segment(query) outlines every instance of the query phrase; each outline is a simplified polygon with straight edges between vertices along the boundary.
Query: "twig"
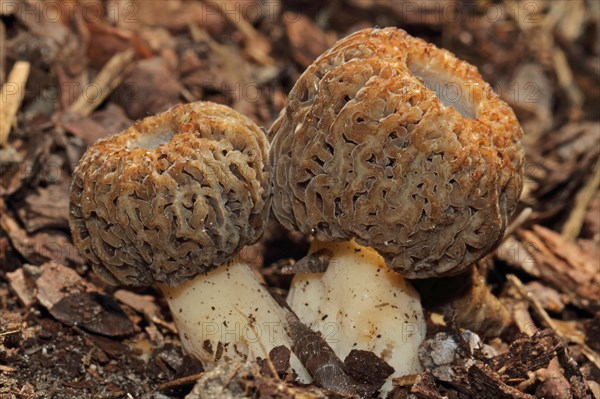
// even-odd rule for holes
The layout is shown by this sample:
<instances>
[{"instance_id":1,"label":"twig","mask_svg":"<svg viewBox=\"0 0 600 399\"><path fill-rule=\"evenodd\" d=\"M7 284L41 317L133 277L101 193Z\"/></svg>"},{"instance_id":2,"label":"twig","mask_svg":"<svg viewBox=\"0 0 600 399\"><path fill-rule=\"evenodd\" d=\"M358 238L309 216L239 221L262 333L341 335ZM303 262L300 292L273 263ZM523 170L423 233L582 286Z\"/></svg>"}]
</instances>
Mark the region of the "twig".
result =
<instances>
[{"instance_id":1,"label":"twig","mask_svg":"<svg viewBox=\"0 0 600 399\"><path fill-rule=\"evenodd\" d=\"M573 209L570 214L562 229L561 234L566 240L574 240L579 236L585 217L587 208L594 197L600 185L600 162L596 162L594 173L586 183L579 191L576 195Z\"/></svg>"},{"instance_id":2,"label":"twig","mask_svg":"<svg viewBox=\"0 0 600 399\"><path fill-rule=\"evenodd\" d=\"M6 74L6 31L4 23L0 20L0 85L4 83Z\"/></svg>"},{"instance_id":3,"label":"twig","mask_svg":"<svg viewBox=\"0 0 600 399\"><path fill-rule=\"evenodd\" d=\"M109 60L90 85L94 90L94 97L89 97L85 89L75 102L70 106L69 110L85 117L91 114L123 80L127 70L131 66L135 56L135 52L132 48L116 54Z\"/></svg>"},{"instance_id":4,"label":"twig","mask_svg":"<svg viewBox=\"0 0 600 399\"><path fill-rule=\"evenodd\" d=\"M550 328L558 332L558 329L556 325L552 320L539 301L535 297L531 295L518 277L512 274L507 276L507 280L515 287L523 299L529 302L537 316L540 318L542 323L545 327Z\"/></svg>"},{"instance_id":5,"label":"twig","mask_svg":"<svg viewBox=\"0 0 600 399\"><path fill-rule=\"evenodd\" d=\"M229 375L228 379L224 381L224 382L223 386L228 387L231 383L235 377L236 375L242 367L244 365L241 363L237 365L235 371Z\"/></svg>"},{"instance_id":6,"label":"twig","mask_svg":"<svg viewBox=\"0 0 600 399\"><path fill-rule=\"evenodd\" d=\"M4 373L8 373L18 371L15 368L3 365L0 365L0 372Z\"/></svg>"},{"instance_id":7,"label":"twig","mask_svg":"<svg viewBox=\"0 0 600 399\"><path fill-rule=\"evenodd\" d=\"M200 378L201 378L204 372L199 373L180 378L164 383L160 384L157 388L157 390L162 391L168 390L179 386L184 385L195 382Z\"/></svg>"},{"instance_id":8,"label":"twig","mask_svg":"<svg viewBox=\"0 0 600 399\"><path fill-rule=\"evenodd\" d=\"M600 368L600 355L586 344L582 343L578 343L581 345L582 352L597 368Z\"/></svg>"},{"instance_id":9,"label":"twig","mask_svg":"<svg viewBox=\"0 0 600 399\"><path fill-rule=\"evenodd\" d=\"M183 87L180 91L180 95L188 102L193 102L198 101L198 97L197 99L187 88Z\"/></svg>"},{"instance_id":10,"label":"twig","mask_svg":"<svg viewBox=\"0 0 600 399\"><path fill-rule=\"evenodd\" d=\"M0 331L0 336L4 336L13 334L24 331L21 329L14 329L16 330L12 330L1 332Z\"/></svg>"},{"instance_id":11,"label":"twig","mask_svg":"<svg viewBox=\"0 0 600 399\"><path fill-rule=\"evenodd\" d=\"M504 238L506 238L513 234L515 231L529 219L532 213L532 208L530 207L525 207L521 212L507 228L504 235Z\"/></svg>"},{"instance_id":12,"label":"twig","mask_svg":"<svg viewBox=\"0 0 600 399\"><path fill-rule=\"evenodd\" d=\"M554 67L558 80L559 84L565 92L570 103L572 111L576 113L570 117L574 116L578 117L577 113L579 113L585 97L575 81L573 73L565 54L559 47L554 47L552 54Z\"/></svg>"},{"instance_id":13,"label":"twig","mask_svg":"<svg viewBox=\"0 0 600 399\"><path fill-rule=\"evenodd\" d=\"M190 35L193 41L197 43L204 41L210 42L208 43L215 41L210 36L207 31L199 26L198 24L194 23L190 23L188 27Z\"/></svg>"},{"instance_id":14,"label":"twig","mask_svg":"<svg viewBox=\"0 0 600 399\"><path fill-rule=\"evenodd\" d=\"M6 81L2 87L0 101L0 146L4 145L8 139L10 131L15 121L17 113L20 107L25 91L25 87L30 71L30 66L29 62L23 61L17 61L14 65Z\"/></svg>"},{"instance_id":15,"label":"twig","mask_svg":"<svg viewBox=\"0 0 600 399\"><path fill-rule=\"evenodd\" d=\"M47 392L47 395L49 399L52 399L54 396L58 387L61 383L61 381L60 379L56 379L55 381Z\"/></svg>"},{"instance_id":16,"label":"twig","mask_svg":"<svg viewBox=\"0 0 600 399\"><path fill-rule=\"evenodd\" d=\"M566 14L569 14L570 10L581 6L582 1L578 0L569 2L553 2L551 7L542 21L541 25L546 34L544 34L544 45L551 53L554 68L558 81L559 85L565 92L570 104L570 119L576 119L580 118L581 114L580 108L584 100L584 96L580 88L575 81L573 73L565 54L554 42L554 36L552 33L561 19L564 19ZM573 23L574 26L579 26L581 23Z\"/></svg>"},{"instance_id":17,"label":"twig","mask_svg":"<svg viewBox=\"0 0 600 399\"><path fill-rule=\"evenodd\" d=\"M344 364L324 338L317 332L312 331L309 327L302 323L295 313L291 309L286 309L290 338L292 339L292 350L305 367L317 385L341 395L348 396L371 397L378 388L358 381L344 370Z\"/></svg>"},{"instance_id":18,"label":"twig","mask_svg":"<svg viewBox=\"0 0 600 399\"><path fill-rule=\"evenodd\" d=\"M542 18L541 22L541 26L545 32L552 32L555 28L560 19L564 17L568 10L566 9L570 6L565 2L553 2L549 9ZM548 38L550 39L553 37L549 34Z\"/></svg>"}]
</instances>

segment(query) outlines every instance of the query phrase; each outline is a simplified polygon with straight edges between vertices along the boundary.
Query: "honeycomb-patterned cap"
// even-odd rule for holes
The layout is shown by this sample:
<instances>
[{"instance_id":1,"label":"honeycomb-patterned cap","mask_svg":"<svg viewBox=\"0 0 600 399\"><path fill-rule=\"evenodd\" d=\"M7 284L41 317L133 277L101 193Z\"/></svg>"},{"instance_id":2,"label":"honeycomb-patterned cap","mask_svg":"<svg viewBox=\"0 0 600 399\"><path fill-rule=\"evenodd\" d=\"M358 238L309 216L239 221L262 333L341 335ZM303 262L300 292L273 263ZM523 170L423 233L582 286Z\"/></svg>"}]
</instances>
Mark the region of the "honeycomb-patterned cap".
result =
<instances>
[{"instance_id":1,"label":"honeycomb-patterned cap","mask_svg":"<svg viewBox=\"0 0 600 399\"><path fill-rule=\"evenodd\" d=\"M145 118L119 134L102 139L88 149L75 171L70 193L70 226L76 246L101 277L111 283L138 286L161 282L173 286L227 262L245 245L256 242L264 231L270 204L268 143L262 130L247 118L225 106L207 102L198 102L174 107L163 113Z\"/></svg>"},{"instance_id":2,"label":"honeycomb-patterned cap","mask_svg":"<svg viewBox=\"0 0 600 399\"><path fill-rule=\"evenodd\" d=\"M356 240L359 244L375 248L392 268L409 278L421 278L457 273L489 252L502 237L509 216L514 210L522 188L524 155L521 143L522 130L511 108L495 94L473 66L456 58L453 54L395 28L361 30L339 41L311 65L301 76L289 94L288 103L270 130L274 214L284 226L310 234L323 241Z\"/></svg>"}]
</instances>

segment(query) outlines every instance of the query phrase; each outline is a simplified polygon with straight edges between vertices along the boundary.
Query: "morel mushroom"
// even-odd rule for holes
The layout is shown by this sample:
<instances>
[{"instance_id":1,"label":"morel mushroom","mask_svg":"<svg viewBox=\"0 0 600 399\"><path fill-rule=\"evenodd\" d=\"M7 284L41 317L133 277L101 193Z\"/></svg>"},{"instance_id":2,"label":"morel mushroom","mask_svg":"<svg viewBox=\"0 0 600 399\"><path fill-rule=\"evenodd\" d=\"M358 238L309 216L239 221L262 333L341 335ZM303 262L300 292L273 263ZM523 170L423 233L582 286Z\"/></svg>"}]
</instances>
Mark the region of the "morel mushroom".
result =
<instances>
[{"instance_id":1,"label":"morel mushroom","mask_svg":"<svg viewBox=\"0 0 600 399\"><path fill-rule=\"evenodd\" d=\"M459 273L491 250L501 239L509 217L515 208L522 186L523 166L522 131L512 110L495 94L473 66L456 58L453 54L395 28L361 30L339 41L303 72L290 93L287 105L271 128L271 161L273 168L273 212L284 226L314 236L314 249L326 247L332 250L334 264L339 247L344 250L337 267L328 270L321 279L303 274L295 277L289 299L291 306L305 323L313 323L326 316L337 321L346 333L341 343L331 345L342 359L357 341L360 349L373 349L398 371L410 364L403 372L418 369L415 349L413 357L396 356L395 351L407 343L397 331L376 329L383 336L371 342L364 335L376 321L409 311L406 323L414 316L420 331L424 326L417 294L410 287L393 293L405 297L393 306L374 302L370 295L356 290L338 303L328 291L349 292L364 276L355 272L359 265L379 269L372 255L361 258L367 250L349 251L350 246L365 246L377 251L391 269L408 278L423 278ZM385 284L384 290L392 289L386 281L387 272L380 272L377 284ZM335 282L325 283L329 272L336 272ZM361 303L370 302L372 311L365 314ZM383 340L389 349L379 351L376 343ZM395 309L403 300L406 309ZM380 313L377 304L389 311ZM420 342L424 333L413 336ZM416 349L418 342L410 342L410 347ZM345 326L343 320L349 320L352 326Z\"/></svg>"},{"instance_id":2,"label":"morel mushroom","mask_svg":"<svg viewBox=\"0 0 600 399\"><path fill-rule=\"evenodd\" d=\"M70 196L70 224L75 244L99 276L110 283L134 286L158 285L168 301L185 350L210 368L222 359L266 358L270 349L279 345L291 345L286 329L285 313L246 263L242 262L237 255L242 247L256 242L264 232L270 201L268 143L264 134L252 121L225 106L204 102L174 106L163 113L143 119L121 133L102 139L86 151L75 171ZM302 376L307 376L298 359L292 359L292 366Z\"/></svg>"}]
</instances>

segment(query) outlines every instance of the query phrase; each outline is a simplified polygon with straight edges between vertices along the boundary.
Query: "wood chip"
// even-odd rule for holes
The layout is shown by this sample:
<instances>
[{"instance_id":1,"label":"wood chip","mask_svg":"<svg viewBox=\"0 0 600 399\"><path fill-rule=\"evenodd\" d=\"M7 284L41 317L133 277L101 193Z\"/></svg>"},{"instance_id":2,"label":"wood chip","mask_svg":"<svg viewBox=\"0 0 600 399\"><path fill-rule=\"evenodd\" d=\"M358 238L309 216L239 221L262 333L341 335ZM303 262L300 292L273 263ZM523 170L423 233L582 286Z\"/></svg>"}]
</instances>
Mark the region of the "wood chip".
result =
<instances>
[{"instance_id":1,"label":"wood chip","mask_svg":"<svg viewBox=\"0 0 600 399\"><path fill-rule=\"evenodd\" d=\"M164 391L172 389L182 385L186 385L192 383L196 381L203 376L204 372L202 372L189 376L183 377L160 384L156 389L160 391Z\"/></svg>"},{"instance_id":2,"label":"wood chip","mask_svg":"<svg viewBox=\"0 0 600 399\"><path fill-rule=\"evenodd\" d=\"M77 293L97 290L93 285L80 277L75 270L69 268L55 262L51 262L46 264L42 265L42 273L36 281L36 285L38 290L37 297L41 304L48 309L50 309L66 296L72 293Z\"/></svg>"},{"instance_id":3,"label":"wood chip","mask_svg":"<svg viewBox=\"0 0 600 399\"><path fill-rule=\"evenodd\" d=\"M285 376L290 367L290 362L291 350L285 346L281 345L276 347L275 347L269 351L269 358L262 360L258 362L261 367L261 372L263 375L275 377L277 374L280 378ZM274 371L276 375L273 374Z\"/></svg>"},{"instance_id":4,"label":"wood chip","mask_svg":"<svg viewBox=\"0 0 600 399\"><path fill-rule=\"evenodd\" d=\"M586 215L587 208L598 191L600 184L600 162L597 162L594 169L594 172L587 182L576 195L573 209L572 209L566 222L563 226L561 234L566 240L573 240L578 237L584 222Z\"/></svg>"},{"instance_id":5,"label":"wood chip","mask_svg":"<svg viewBox=\"0 0 600 399\"><path fill-rule=\"evenodd\" d=\"M519 214L510 224L505 231L504 237L506 238L511 235L529 219L533 213L532 208L526 206Z\"/></svg>"},{"instance_id":6,"label":"wood chip","mask_svg":"<svg viewBox=\"0 0 600 399\"><path fill-rule=\"evenodd\" d=\"M553 312L558 313L562 311L565 306L561 298L561 294L556 290L543 284L538 281L533 281L525 285L528 293L538 300L542 307L547 310Z\"/></svg>"},{"instance_id":7,"label":"wood chip","mask_svg":"<svg viewBox=\"0 0 600 399\"><path fill-rule=\"evenodd\" d=\"M40 188L26 198L24 206L17 211L19 218L24 226L27 233L31 234L44 229L68 229L69 199L69 186L67 180L59 184L53 184L44 188ZM62 171L57 171L50 172L57 175L62 174Z\"/></svg>"},{"instance_id":8,"label":"wood chip","mask_svg":"<svg viewBox=\"0 0 600 399\"><path fill-rule=\"evenodd\" d=\"M429 371L425 371L425 372L418 375L414 384L411 389L411 393L415 394L419 399L445 399L445 396L441 395L435 383L433 376Z\"/></svg>"},{"instance_id":9,"label":"wood chip","mask_svg":"<svg viewBox=\"0 0 600 399\"><path fill-rule=\"evenodd\" d=\"M70 106L69 110L82 116L88 116L97 108L122 81L128 69L132 64L135 57L135 52L132 48L128 50L115 54L107 63L89 86L87 90L84 90L77 100Z\"/></svg>"},{"instance_id":10,"label":"wood chip","mask_svg":"<svg viewBox=\"0 0 600 399\"><path fill-rule=\"evenodd\" d=\"M533 372L546 367L555 356L558 350L566 346L566 344L552 329L540 330L530 338L525 338L519 339L512 343L509 349L506 353L496 356L489 361L489 366L495 371L500 374L505 382L520 379L524 379L528 378L528 373Z\"/></svg>"},{"instance_id":11,"label":"wood chip","mask_svg":"<svg viewBox=\"0 0 600 399\"><path fill-rule=\"evenodd\" d=\"M512 343L507 351L490 359L482 359L477 346L473 347L470 341L467 345L466 331L462 335L464 340L459 339L458 335L450 336L446 333L440 333L428 340L421 346L419 355L422 363L437 381L443 381L460 392L467 394L471 397L491 399L502 398L513 398L529 399L534 397L519 390L517 385L528 380L533 372L547 367L551 360L558 356L560 361L562 355L561 367L564 363L569 367L570 358L565 358L566 343L551 328L534 333L532 337L521 338ZM576 370L571 370L576 377L578 390L585 389ZM428 398L426 392L432 392L435 398L435 392L430 389L425 389L423 398ZM472 338L478 338L475 334L470 333Z\"/></svg>"},{"instance_id":12,"label":"wood chip","mask_svg":"<svg viewBox=\"0 0 600 399\"><path fill-rule=\"evenodd\" d=\"M50 314L58 320L67 325L74 326L78 326L90 332L107 336L114 337L125 336L133 334L136 330L134 324L127 316L112 297L95 292L81 292L65 296L62 299L49 309Z\"/></svg>"},{"instance_id":13,"label":"wood chip","mask_svg":"<svg viewBox=\"0 0 600 399\"><path fill-rule=\"evenodd\" d=\"M29 307L33 305L36 301L35 294L35 284L31 278L26 274L24 269L21 268L6 274L10 286L17 296L21 302L25 307Z\"/></svg>"},{"instance_id":14,"label":"wood chip","mask_svg":"<svg viewBox=\"0 0 600 399\"><path fill-rule=\"evenodd\" d=\"M394 370L389 364L372 352L368 351L352 349L344 360L344 370L350 375L362 383L369 384L376 386L382 386L388 377L393 374Z\"/></svg>"},{"instance_id":15,"label":"wood chip","mask_svg":"<svg viewBox=\"0 0 600 399\"><path fill-rule=\"evenodd\" d=\"M241 399L249 397L262 398L295 399L341 399L348 397L337 395L332 392L322 390L316 387L308 385L296 385L288 384L276 378L267 377L260 374L260 369L256 363L252 362L241 363L230 361L218 365L213 369L198 375L193 375L188 378L192 381L198 380L191 392L184 398L189 399ZM181 379L177 380L177 386L186 385L189 381ZM161 384L158 389L169 389L168 384Z\"/></svg>"},{"instance_id":16,"label":"wood chip","mask_svg":"<svg viewBox=\"0 0 600 399\"><path fill-rule=\"evenodd\" d=\"M579 307L594 311L600 309L600 264L598 251L592 252L585 250L578 244L564 239L561 235L549 229L539 225L535 225L530 229L518 229L516 240L509 239L501 245L498 251L498 256L509 264L513 265L542 280L565 295L569 302Z\"/></svg>"},{"instance_id":17,"label":"wood chip","mask_svg":"<svg viewBox=\"0 0 600 399\"><path fill-rule=\"evenodd\" d=\"M9 366L1 365L0 366L0 372L7 373L9 373L17 371L18 370L14 368Z\"/></svg>"},{"instance_id":18,"label":"wood chip","mask_svg":"<svg viewBox=\"0 0 600 399\"><path fill-rule=\"evenodd\" d=\"M158 305L154 302L154 297L147 295L140 295L124 289L120 289L114 293L114 297L121 302L135 310L151 318L157 317L160 313L160 309Z\"/></svg>"},{"instance_id":19,"label":"wood chip","mask_svg":"<svg viewBox=\"0 0 600 399\"><path fill-rule=\"evenodd\" d=\"M37 265L52 261L60 263L84 263L77 250L73 245L71 240L66 233L47 231L40 231L30 235L20 227L19 223L7 213L0 215L0 226L9 237L13 246L28 263Z\"/></svg>"},{"instance_id":20,"label":"wood chip","mask_svg":"<svg viewBox=\"0 0 600 399\"><path fill-rule=\"evenodd\" d=\"M551 399L567 398L570 397L569 384L563 375L558 362L556 358L550 362L547 368L537 371L536 374L541 382L540 386L536 390L536 396Z\"/></svg>"},{"instance_id":21,"label":"wood chip","mask_svg":"<svg viewBox=\"0 0 600 399\"><path fill-rule=\"evenodd\" d=\"M592 349L584 342L584 338L579 338L577 334L567 334L564 325L565 322L557 322L551 318L537 299L533 296L529 294L526 288L520 280L514 275L508 275L507 278L517 289L525 300L529 301L533 310L540 320L544 327L550 328L555 331L558 335L566 341L574 342L581 346L583 354L600 369L600 354L596 352Z\"/></svg>"},{"instance_id":22,"label":"wood chip","mask_svg":"<svg viewBox=\"0 0 600 399\"><path fill-rule=\"evenodd\" d=\"M6 29L4 23L0 20L0 86L4 83L6 76L6 55L7 51L6 46Z\"/></svg>"},{"instance_id":23,"label":"wood chip","mask_svg":"<svg viewBox=\"0 0 600 399\"><path fill-rule=\"evenodd\" d=\"M553 50L552 55L555 69L558 79L560 85L567 95L567 97L571 105L571 111L575 114L571 116L578 117L584 100L584 96L581 90L577 85L574 79L572 70L565 54L560 48L556 47Z\"/></svg>"},{"instance_id":24,"label":"wood chip","mask_svg":"<svg viewBox=\"0 0 600 399\"><path fill-rule=\"evenodd\" d=\"M25 87L29 76L30 68L30 63L25 61L17 61L14 65L5 82L0 93L0 99L2 106L0 109L0 146L4 145L7 141L12 127L16 120L16 116L25 94Z\"/></svg>"},{"instance_id":25,"label":"wood chip","mask_svg":"<svg viewBox=\"0 0 600 399\"><path fill-rule=\"evenodd\" d=\"M466 385L473 396L479 399L534 399L534 396L524 393L502 381L496 373L491 372L488 366L481 362L477 361L476 364L468 369L468 376Z\"/></svg>"}]
</instances>

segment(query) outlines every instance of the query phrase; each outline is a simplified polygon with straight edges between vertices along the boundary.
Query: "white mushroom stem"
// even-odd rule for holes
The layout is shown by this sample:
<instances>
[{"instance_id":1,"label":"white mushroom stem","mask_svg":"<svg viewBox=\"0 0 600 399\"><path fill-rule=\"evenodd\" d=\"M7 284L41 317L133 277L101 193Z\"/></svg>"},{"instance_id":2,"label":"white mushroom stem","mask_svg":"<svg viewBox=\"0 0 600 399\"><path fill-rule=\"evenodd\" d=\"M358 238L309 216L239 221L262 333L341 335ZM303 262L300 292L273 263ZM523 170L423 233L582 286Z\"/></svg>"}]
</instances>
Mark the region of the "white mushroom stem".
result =
<instances>
[{"instance_id":1,"label":"white mushroom stem","mask_svg":"<svg viewBox=\"0 0 600 399\"><path fill-rule=\"evenodd\" d=\"M212 369L220 362L231 360L254 360L258 358L268 358L269 350L281 345L291 348L292 342L286 330L286 314L259 280L254 271L244 262L234 259L230 264L219 267L205 275L200 275L176 287L170 287L164 284L159 286L168 303L178 330L183 348L189 354L202 362L205 369ZM301 382L311 382L310 376L296 356L292 353L290 361L291 367L298 375Z\"/></svg>"},{"instance_id":2,"label":"white mushroom stem","mask_svg":"<svg viewBox=\"0 0 600 399\"><path fill-rule=\"evenodd\" d=\"M342 361L354 349L370 351L379 356L396 370L383 386L381 391L384 395L392 389L392 378L422 372L418 357L418 347L425 338L426 326L419 295L412 286L398 274L388 269L383 258L373 249L361 246L352 241L336 243L324 243L314 240L310 252L326 248L333 252L327 271L323 273L298 274L294 277L287 301L300 319L314 330L319 330L335 352Z\"/></svg>"}]
</instances>

